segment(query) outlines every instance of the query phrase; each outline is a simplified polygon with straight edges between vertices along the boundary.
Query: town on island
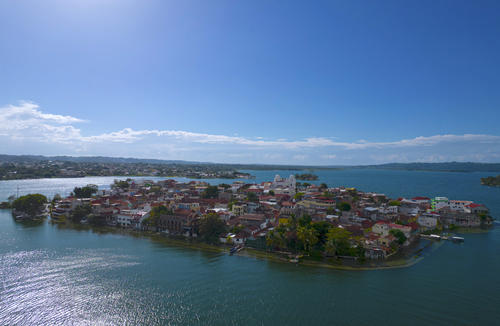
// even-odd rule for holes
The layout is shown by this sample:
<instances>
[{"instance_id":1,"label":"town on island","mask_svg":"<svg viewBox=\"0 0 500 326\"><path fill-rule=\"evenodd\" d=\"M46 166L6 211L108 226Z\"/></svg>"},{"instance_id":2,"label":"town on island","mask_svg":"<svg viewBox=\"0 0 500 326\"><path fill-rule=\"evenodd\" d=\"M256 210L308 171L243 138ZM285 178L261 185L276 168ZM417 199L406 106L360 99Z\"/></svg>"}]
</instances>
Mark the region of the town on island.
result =
<instances>
[{"instance_id":1,"label":"town on island","mask_svg":"<svg viewBox=\"0 0 500 326\"><path fill-rule=\"evenodd\" d=\"M110 189L99 189L95 184L77 188L66 198L57 195L49 201L44 195L34 194L13 198L2 204L11 206L13 216L18 220L42 219L48 215L53 223L68 224L86 224L94 226L109 226L136 231L167 235L171 238L184 238L200 244L204 243L225 248L231 253L249 250L271 254L280 259L297 263L310 260L320 261L324 263L362 265L368 262L389 260L394 257L411 251L421 239L463 241L464 239L448 233L459 228L486 228L492 225L493 219L484 205L466 200L451 200L445 197L421 197L392 199L381 193L363 192L355 188L331 187L323 183L319 185L298 182L293 174L284 179L277 174L273 181L254 183L236 181L231 184L212 185L203 181L180 182L170 179L155 182L151 180L115 180Z\"/></svg>"}]
</instances>

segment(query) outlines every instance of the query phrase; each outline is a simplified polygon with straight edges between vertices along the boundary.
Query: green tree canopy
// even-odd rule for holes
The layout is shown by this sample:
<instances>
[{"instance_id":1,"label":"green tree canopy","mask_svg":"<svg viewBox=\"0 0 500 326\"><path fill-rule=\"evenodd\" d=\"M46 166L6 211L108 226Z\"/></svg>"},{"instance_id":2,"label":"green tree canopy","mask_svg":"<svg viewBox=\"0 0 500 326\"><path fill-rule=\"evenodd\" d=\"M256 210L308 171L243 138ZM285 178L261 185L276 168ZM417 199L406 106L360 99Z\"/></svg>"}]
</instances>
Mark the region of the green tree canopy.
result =
<instances>
[{"instance_id":1,"label":"green tree canopy","mask_svg":"<svg viewBox=\"0 0 500 326\"><path fill-rule=\"evenodd\" d=\"M214 213L208 214L199 221L199 232L200 238L204 241L208 243L218 243L220 236L227 232L226 224L218 215Z\"/></svg>"},{"instance_id":2,"label":"green tree canopy","mask_svg":"<svg viewBox=\"0 0 500 326\"><path fill-rule=\"evenodd\" d=\"M118 188L122 188L120 189L127 190L129 187L129 182L125 180L115 180L113 186L113 187Z\"/></svg>"},{"instance_id":3,"label":"green tree canopy","mask_svg":"<svg viewBox=\"0 0 500 326\"><path fill-rule=\"evenodd\" d=\"M401 204L401 202L397 200L393 200L389 202L388 205L391 206L400 206Z\"/></svg>"},{"instance_id":4,"label":"green tree canopy","mask_svg":"<svg viewBox=\"0 0 500 326\"><path fill-rule=\"evenodd\" d=\"M393 235L393 236L397 238L397 242L401 245L402 244L404 244L407 239L407 238L403 232L401 230L397 229L393 229L388 232Z\"/></svg>"},{"instance_id":5,"label":"green tree canopy","mask_svg":"<svg viewBox=\"0 0 500 326\"><path fill-rule=\"evenodd\" d=\"M90 185L89 183L89 185L82 187L75 187L73 191L74 196L78 198L88 198L92 197L93 194L97 193L98 189L99 188L95 185Z\"/></svg>"},{"instance_id":6,"label":"green tree canopy","mask_svg":"<svg viewBox=\"0 0 500 326\"><path fill-rule=\"evenodd\" d=\"M84 204L86 205L81 205L76 207L72 212L71 214L71 218L73 221L74 222L80 223L82 219L88 216L91 212L91 206L88 204Z\"/></svg>"},{"instance_id":7,"label":"green tree canopy","mask_svg":"<svg viewBox=\"0 0 500 326\"><path fill-rule=\"evenodd\" d=\"M165 206L163 205L159 205L161 206L156 206L152 208L150 212L150 216L146 218L142 221L142 224L147 225L154 226L158 226L159 218L162 215L173 215L173 212Z\"/></svg>"},{"instance_id":8,"label":"green tree canopy","mask_svg":"<svg viewBox=\"0 0 500 326\"><path fill-rule=\"evenodd\" d=\"M350 211L351 209L351 205L349 203L345 202L342 202L337 204L337 208L341 210L342 211Z\"/></svg>"},{"instance_id":9,"label":"green tree canopy","mask_svg":"<svg viewBox=\"0 0 500 326\"><path fill-rule=\"evenodd\" d=\"M317 232L314 228L303 226L299 226L297 229L297 239L300 241L304 248L307 252L311 251L312 247L318 242L318 236Z\"/></svg>"},{"instance_id":10,"label":"green tree canopy","mask_svg":"<svg viewBox=\"0 0 500 326\"><path fill-rule=\"evenodd\" d=\"M218 198L218 196L219 190L217 186L209 186L201 193L202 198L207 198L205 199L213 198Z\"/></svg>"},{"instance_id":11,"label":"green tree canopy","mask_svg":"<svg viewBox=\"0 0 500 326\"><path fill-rule=\"evenodd\" d=\"M325 247L326 251L331 254L338 255L344 255L348 253L350 247L349 240L351 233L344 229L339 227L330 228L327 234L327 241Z\"/></svg>"},{"instance_id":12,"label":"green tree canopy","mask_svg":"<svg viewBox=\"0 0 500 326\"><path fill-rule=\"evenodd\" d=\"M252 192L248 192L247 195L247 200L251 202L258 202L259 200L258 195L256 193Z\"/></svg>"},{"instance_id":13,"label":"green tree canopy","mask_svg":"<svg viewBox=\"0 0 500 326\"><path fill-rule=\"evenodd\" d=\"M22 196L13 201L12 206L15 210L22 212L30 216L35 216L41 213L45 207L46 202L47 204L47 199L44 195L38 194L27 194L29 195Z\"/></svg>"},{"instance_id":14,"label":"green tree canopy","mask_svg":"<svg viewBox=\"0 0 500 326\"><path fill-rule=\"evenodd\" d=\"M294 196L293 198L297 201L303 200L302 199L304 195L305 194L301 192L297 192Z\"/></svg>"}]
</instances>

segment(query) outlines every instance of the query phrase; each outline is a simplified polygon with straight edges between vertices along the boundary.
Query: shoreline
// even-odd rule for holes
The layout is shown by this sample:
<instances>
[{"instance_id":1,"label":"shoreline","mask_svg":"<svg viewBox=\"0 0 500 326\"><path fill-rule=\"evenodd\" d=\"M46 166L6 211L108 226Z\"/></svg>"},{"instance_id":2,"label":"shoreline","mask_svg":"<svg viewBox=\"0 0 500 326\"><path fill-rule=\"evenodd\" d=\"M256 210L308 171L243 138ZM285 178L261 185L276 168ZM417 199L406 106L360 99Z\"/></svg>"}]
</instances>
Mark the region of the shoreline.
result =
<instances>
[{"instance_id":1,"label":"shoreline","mask_svg":"<svg viewBox=\"0 0 500 326\"><path fill-rule=\"evenodd\" d=\"M430 245L436 246L431 242L424 247L416 245L416 248L412 248L407 258L401 257L394 259L384 260L379 264L365 263L358 266L338 261L334 263L322 260L307 258L303 258L297 263L291 263L288 258L284 258L281 254L247 247L233 255L244 257L275 262L290 265L313 267L324 268L338 270L363 271L389 269L402 268L411 267L425 258L419 253ZM109 226L97 226L76 224L69 222L59 223L48 218L47 223L58 228L77 231L90 231L99 234L112 234L130 236L140 238L148 239L155 242L159 242L165 245L181 247L188 249L209 252L228 253L231 247L227 246L210 244L195 240L181 237L172 236L158 232L150 231L144 231L120 228Z\"/></svg>"}]
</instances>

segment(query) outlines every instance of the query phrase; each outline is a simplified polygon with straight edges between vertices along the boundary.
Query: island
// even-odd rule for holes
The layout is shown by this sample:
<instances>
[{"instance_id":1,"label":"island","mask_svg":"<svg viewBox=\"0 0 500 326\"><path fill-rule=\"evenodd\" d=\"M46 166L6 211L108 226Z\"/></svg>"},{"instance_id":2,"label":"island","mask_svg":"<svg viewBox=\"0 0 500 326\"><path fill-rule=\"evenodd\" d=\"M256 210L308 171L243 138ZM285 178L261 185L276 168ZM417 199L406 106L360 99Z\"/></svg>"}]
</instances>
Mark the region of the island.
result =
<instances>
[{"instance_id":1,"label":"island","mask_svg":"<svg viewBox=\"0 0 500 326\"><path fill-rule=\"evenodd\" d=\"M484 185L492 187L500 187L500 175L495 176L491 176L483 178L481 178L481 184Z\"/></svg>"},{"instance_id":2,"label":"island","mask_svg":"<svg viewBox=\"0 0 500 326\"><path fill-rule=\"evenodd\" d=\"M70 226L103 227L117 230L160 236L190 244L195 247L204 248L208 245L233 254L250 255L300 264L319 264L336 268L357 268L404 265L419 255L425 242L445 239L463 241L463 239L445 234L461 228L472 229L489 228L492 224L493 219L484 205L466 200L451 200L445 197L390 198L380 193L366 192L350 187L329 187L325 184L317 185L306 185L297 183L294 176L283 178L277 175L274 180L260 183L247 183L243 181L213 185L203 181L179 182L170 178L161 181L128 179L115 181L109 189L99 189L95 184L77 188L66 198L56 195L50 201L50 222L60 226ZM15 202L25 200L21 197L13 203L17 214L20 208Z\"/></svg>"},{"instance_id":3,"label":"island","mask_svg":"<svg viewBox=\"0 0 500 326\"><path fill-rule=\"evenodd\" d=\"M318 179L318 176L311 173L305 173L301 174L295 174L295 178L298 180L314 181Z\"/></svg>"}]
</instances>

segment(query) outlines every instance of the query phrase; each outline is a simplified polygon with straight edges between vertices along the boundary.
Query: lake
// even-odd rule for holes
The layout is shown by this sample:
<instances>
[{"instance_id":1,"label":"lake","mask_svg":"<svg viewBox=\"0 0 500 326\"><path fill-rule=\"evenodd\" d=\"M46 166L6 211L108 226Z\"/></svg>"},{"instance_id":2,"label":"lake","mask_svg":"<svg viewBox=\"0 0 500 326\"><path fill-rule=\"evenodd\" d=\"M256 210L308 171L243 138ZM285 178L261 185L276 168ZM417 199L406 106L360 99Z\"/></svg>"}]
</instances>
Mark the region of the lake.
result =
<instances>
[{"instance_id":1,"label":"lake","mask_svg":"<svg viewBox=\"0 0 500 326\"><path fill-rule=\"evenodd\" d=\"M345 271L292 265L215 252L208 252L156 241L149 238L62 228L45 222L38 225L29 225L13 221L9 210L0 210L0 325L116 324L137 325L155 324L162 325L304 325L492 325L500 323L500 229L497 225L487 233L464 234L465 243L459 245L447 242L437 247L418 263L408 268L368 271ZM488 205L494 217L500 217L500 188L481 187L479 179L492 173L463 173L363 170L315 171L319 178L318 183L325 182L330 186L354 186L361 190L384 193L392 197L425 195L432 196L442 195L454 199L469 199ZM107 188L114 177L91 177L85 178L0 181L0 202L12 194L42 193L50 197L57 193L67 195L75 187L91 183ZM256 175L255 183L273 179L276 173L286 176L297 171L246 171ZM206 180L211 183L228 182L233 180Z\"/></svg>"}]
</instances>

